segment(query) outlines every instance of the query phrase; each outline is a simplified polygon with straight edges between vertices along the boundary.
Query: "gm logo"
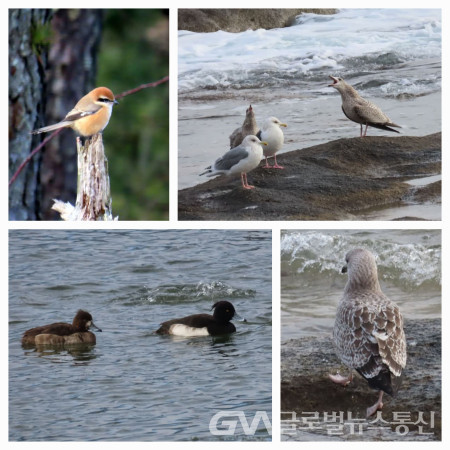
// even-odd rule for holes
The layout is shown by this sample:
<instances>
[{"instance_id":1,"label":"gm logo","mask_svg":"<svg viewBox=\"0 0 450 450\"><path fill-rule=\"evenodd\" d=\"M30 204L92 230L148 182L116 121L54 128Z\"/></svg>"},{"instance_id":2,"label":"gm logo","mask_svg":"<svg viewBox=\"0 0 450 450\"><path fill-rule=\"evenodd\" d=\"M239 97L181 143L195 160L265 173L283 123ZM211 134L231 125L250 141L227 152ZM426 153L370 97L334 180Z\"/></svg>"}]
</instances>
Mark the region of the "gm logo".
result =
<instances>
[{"instance_id":1,"label":"gm logo","mask_svg":"<svg viewBox=\"0 0 450 450\"><path fill-rule=\"evenodd\" d=\"M261 419L269 435L272 435L272 428L270 420L266 412L257 410L250 424L249 423L245 414L243 411L220 411L211 418L209 425L209 429L212 435L222 436L229 435L234 435L236 430L237 424L240 423L245 435L254 435L259 426ZM228 417L228 421L224 419Z\"/></svg>"}]
</instances>

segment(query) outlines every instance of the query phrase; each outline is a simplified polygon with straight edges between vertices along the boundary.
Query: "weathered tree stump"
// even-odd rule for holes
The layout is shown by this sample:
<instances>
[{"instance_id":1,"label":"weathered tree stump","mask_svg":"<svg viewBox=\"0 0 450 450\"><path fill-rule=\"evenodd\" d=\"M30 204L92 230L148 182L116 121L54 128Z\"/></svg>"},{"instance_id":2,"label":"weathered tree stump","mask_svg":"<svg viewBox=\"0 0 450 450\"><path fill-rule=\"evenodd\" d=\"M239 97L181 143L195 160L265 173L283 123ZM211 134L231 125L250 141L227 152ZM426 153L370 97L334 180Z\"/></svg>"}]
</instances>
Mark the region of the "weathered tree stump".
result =
<instances>
[{"instance_id":1,"label":"weathered tree stump","mask_svg":"<svg viewBox=\"0 0 450 450\"><path fill-rule=\"evenodd\" d=\"M65 203L59 200L54 200L53 209L59 212L63 220L80 221L117 220L118 218L113 218L111 204L110 185L108 171L108 164L104 149L101 132L85 140L83 146L80 138L77 138L78 170L78 176L77 197L75 207L68 202Z\"/></svg>"}]
</instances>

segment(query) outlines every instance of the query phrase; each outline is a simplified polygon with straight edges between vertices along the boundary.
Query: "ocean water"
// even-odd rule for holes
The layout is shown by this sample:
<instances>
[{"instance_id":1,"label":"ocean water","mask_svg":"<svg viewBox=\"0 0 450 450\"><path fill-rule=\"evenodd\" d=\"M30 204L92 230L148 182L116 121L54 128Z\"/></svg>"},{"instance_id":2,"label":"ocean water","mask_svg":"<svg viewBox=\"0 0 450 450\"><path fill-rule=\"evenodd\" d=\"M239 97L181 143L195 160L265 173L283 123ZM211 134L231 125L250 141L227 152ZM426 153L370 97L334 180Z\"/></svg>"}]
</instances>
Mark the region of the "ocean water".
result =
<instances>
[{"instance_id":1,"label":"ocean water","mask_svg":"<svg viewBox=\"0 0 450 450\"><path fill-rule=\"evenodd\" d=\"M120 441L271 440L262 420L254 434L247 434L239 423L232 436L210 434L210 420L221 411L242 411L250 425L257 411L265 411L271 421L272 393L271 231L209 230L126 230L120 231L80 230L12 230L9 238L9 441ZM58 321L70 322L79 308L87 309L103 332L96 332L97 343L94 347L44 350L22 349L20 342L22 333L29 328ZM210 311L212 304L221 299L230 301L245 322L233 318L238 332L227 337L180 338L153 334L160 323L171 318Z\"/></svg>"},{"instance_id":2,"label":"ocean water","mask_svg":"<svg viewBox=\"0 0 450 450\"><path fill-rule=\"evenodd\" d=\"M441 130L441 11L437 9L344 9L333 15L306 14L299 17L296 25L286 28L231 33L220 31L213 33L198 33L179 31L178 39L179 133L179 189L205 182L205 178L197 176L201 171L229 148L229 136L234 129L242 124L247 106L252 104L259 125L266 117L275 116L289 125L285 132L285 144L280 154L341 138L359 136L359 125L347 120L341 110L341 98L336 90L328 86L330 75L343 77L365 97L375 102L395 122L402 126L401 135L427 135ZM369 135L387 135L383 130L369 129Z\"/></svg>"},{"instance_id":3,"label":"ocean water","mask_svg":"<svg viewBox=\"0 0 450 450\"><path fill-rule=\"evenodd\" d=\"M347 281L347 275L340 272L345 263L345 255L351 249L361 247L370 250L376 257L379 279L383 292L399 306L405 319L441 318L441 232L436 230L290 230L282 231L280 247L281 255L281 338L283 342L289 339L310 336L331 336L337 305Z\"/></svg>"}]
</instances>

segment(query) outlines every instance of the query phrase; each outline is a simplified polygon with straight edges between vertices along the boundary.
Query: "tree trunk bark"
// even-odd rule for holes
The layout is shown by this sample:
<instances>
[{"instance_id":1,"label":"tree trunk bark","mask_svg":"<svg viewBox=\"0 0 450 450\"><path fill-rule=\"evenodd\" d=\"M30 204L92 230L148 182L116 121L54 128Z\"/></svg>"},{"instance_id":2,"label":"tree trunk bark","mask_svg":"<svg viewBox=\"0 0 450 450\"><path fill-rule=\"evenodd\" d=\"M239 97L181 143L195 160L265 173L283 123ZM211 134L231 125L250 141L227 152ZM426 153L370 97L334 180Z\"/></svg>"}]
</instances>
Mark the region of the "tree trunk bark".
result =
<instances>
[{"instance_id":1,"label":"tree trunk bark","mask_svg":"<svg viewBox=\"0 0 450 450\"><path fill-rule=\"evenodd\" d=\"M36 121L36 117L43 112L42 89L46 59L45 52L41 52L38 32L45 29L51 17L51 10L9 9L9 176L11 177L30 153L30 149L39 143L40 138L30 135ZM36 155L11 186L9 190L9 220L35 220L39 217L40 204L39 191L41 155Z\"/></svg>"}]
</instances>

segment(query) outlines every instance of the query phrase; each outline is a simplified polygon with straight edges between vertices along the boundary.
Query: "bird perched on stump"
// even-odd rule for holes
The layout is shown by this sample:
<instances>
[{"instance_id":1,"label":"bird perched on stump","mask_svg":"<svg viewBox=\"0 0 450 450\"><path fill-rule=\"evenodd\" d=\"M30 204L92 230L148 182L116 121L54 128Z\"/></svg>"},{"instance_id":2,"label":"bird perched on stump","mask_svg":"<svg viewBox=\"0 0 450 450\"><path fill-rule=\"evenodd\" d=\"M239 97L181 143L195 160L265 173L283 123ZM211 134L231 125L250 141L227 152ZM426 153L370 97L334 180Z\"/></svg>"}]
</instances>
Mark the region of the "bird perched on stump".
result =
<instances>
[{"instance_id":1,"label":"bird perched on stump","mask_svg":"<svg viewBox=\"0 0 450 450\"><path fill-rule=\"evenodd\" d=\"M33 134L37 134L52 131L61 128L71 128L79 135L83 137L89 137L101 132L105 129L111 116L113 105L118 103L111 90L105 87L98 87L80 99L73 109L68 113L62 121L55 124L40 128L31 132Z\"/></svg>"},{"instance_id":2,"label":"bird perched on stump","mask_svg":"<svg viewBox=\"0 0 450 450\"><path fill-rule=\"evenodd\" d=\"M348 273L348 281L345 287L343 296L338 305L333 333L334 341L339 358L351 370L346 378L339 374L328 376L333 382L346 386L351 382L353 377L352 372L354 368L366 379L370 387L379 391L378 401L366 410L366 417L370 416L383 407L383 392L395 397L401 383L402 370L406 367L406 342L403 326L403 319L398 307L382 292L378 279L377 268L374 256L368 251L364 249L354 249L347 253L346 258L347 265L341 270Z\"/></svg>"},{"instance_id":3,"label":"bird perched on stump","mask_svg":"<svg viewBox=\"0 0 450 450\"><path fill-rule=\"evenodd\" d=\"M341 78L330 76L333 81L329 86L338 90L341 95L342 101L342 110L347 118L355 122L360 124L360 136L365 138L368 126L380 129L398 133L398 131L391 128L392 127L396 127L401 128L401 126L393 123L389 117L382 112L380 108L371 102L361 97L355 89ZM363 125L365 125L365 129L363 134Z\"/></svg>"}]
</instances>

